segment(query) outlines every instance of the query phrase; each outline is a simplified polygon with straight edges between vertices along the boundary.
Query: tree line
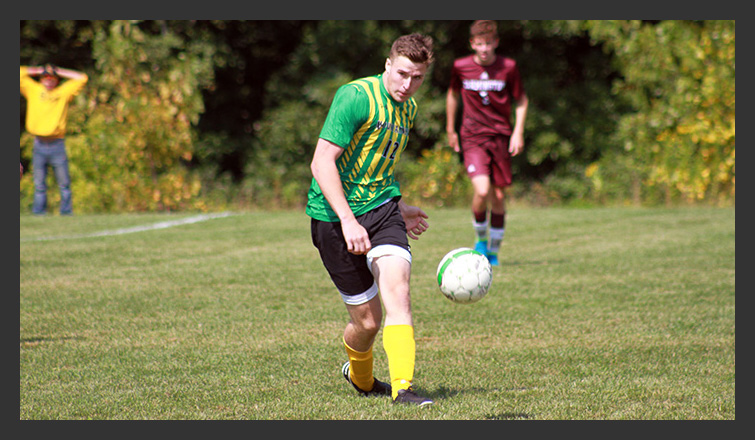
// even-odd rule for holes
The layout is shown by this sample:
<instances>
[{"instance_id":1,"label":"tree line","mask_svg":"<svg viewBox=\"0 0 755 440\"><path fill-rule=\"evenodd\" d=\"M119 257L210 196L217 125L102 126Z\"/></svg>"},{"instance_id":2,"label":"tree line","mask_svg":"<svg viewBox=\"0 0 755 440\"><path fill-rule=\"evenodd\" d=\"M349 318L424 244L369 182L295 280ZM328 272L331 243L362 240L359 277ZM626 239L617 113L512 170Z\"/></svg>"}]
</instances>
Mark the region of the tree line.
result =
<instances>
[{"instance_id":1,"label":"tree line","mask_svg":"<svg viewBox=\"0 0 755 440\"><path fill-rule=\"evenodd\" d=\"M352 79L381 72L391 41L404 33L423 32L435 39L436 60L417 97L421 113L398 171L406 196L438 206L466 205L470 192L458 155L445 144L445 97L453 59L470 53L468 42L469 21L347 21L29 20L20 22L21 65L55 64L87 72L91 81L76 99L69 114L68 146L75 206L79 212L162 211L302 207L310 179L309 160L336 87ZM657 204L694 203L733 204L735 196L735 21L630 21L553 20L547 21L499 21L499 54L517 59L530 102L525 134L525 154L515 157L513 197L535 204ZM25 101L21 97L20 158L27 168L31 158L31 138L24 130ZM28 211L33 190L30 174L21 180L21 211Z\"/></svg>"}]
</instances>

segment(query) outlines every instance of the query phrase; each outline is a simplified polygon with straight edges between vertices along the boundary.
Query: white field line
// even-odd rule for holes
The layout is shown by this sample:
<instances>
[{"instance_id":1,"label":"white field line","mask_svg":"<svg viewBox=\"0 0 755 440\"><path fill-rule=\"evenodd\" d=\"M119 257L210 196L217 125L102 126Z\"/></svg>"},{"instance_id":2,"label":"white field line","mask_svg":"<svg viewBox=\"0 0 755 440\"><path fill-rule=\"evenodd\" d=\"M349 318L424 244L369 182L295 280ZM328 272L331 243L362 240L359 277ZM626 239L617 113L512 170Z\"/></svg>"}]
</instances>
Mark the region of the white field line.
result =
<instances>
[{"instance_id":1,"label":"white field line","mask_svg":"<svg viewBox=\"0 0 755 440\"><path fill-rule=\"evenodd\" d=\"M21 238L20 242L76 239L95 237L112 236L146 231L160 229L206 221L211 219L227 217L234 214L227 212L219 213L203 214L176 220L160 222L152 224L112 230L107 230L85 234L78 234L57 236L39 237Z\"/></svg>"}]
</instances>

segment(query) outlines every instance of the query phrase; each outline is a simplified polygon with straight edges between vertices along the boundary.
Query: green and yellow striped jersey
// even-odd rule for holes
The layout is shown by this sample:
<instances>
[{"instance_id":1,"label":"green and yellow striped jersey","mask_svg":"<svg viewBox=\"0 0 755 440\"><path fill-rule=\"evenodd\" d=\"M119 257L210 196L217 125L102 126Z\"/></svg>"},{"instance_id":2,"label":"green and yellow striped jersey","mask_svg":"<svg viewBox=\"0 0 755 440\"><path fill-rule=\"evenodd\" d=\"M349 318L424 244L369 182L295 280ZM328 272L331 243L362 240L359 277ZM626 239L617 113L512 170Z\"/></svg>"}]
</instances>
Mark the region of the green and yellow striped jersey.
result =
<instances>
[{"instance_id":1,"label":"green and yellow striped jersey","mask_svg":"<svg viewBox=\"0 0 755 440\"><path fill-rule=\"evenodd\" d=\"M373 209L391 198L400 196L400 187L394 176L395 166L408 141L408 137L417 113L416 101L411 98L402 103L393 100L384 87L381 74L356 80L342 86L337 91L319 137L344 148L344 152L336 161L345 196L354 214L360 215ZM307 215L322 221L340 221L324 197L317 181L313 178L308 194Z\"/></svg>"}]
</instances>

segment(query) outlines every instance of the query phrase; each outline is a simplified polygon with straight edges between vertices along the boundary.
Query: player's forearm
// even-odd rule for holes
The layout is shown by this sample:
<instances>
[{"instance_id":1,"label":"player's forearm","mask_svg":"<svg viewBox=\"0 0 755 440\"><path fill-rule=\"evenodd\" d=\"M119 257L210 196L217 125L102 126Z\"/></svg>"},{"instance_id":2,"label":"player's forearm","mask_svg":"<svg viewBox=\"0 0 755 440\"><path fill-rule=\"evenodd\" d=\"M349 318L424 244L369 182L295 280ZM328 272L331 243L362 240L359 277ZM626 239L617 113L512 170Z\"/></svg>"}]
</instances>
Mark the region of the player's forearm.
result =
<instances>
[{"instance_id":1,"label":"player's forearm","mask_svg":"<svg viewBox=\"0 0 755 440\"><path fill-rule=\"evenodd\" d=\"M27 75L34 76L42 74L44 72L44 68L41 66L21 66L23 71L25 67L25 70Z\"/></svg>"},{"instance_id":2,"label":"player's forearm","mask_svg":"<svg viewBox=\"0 0 755 440\"><path fill-rule=\"evenodd\" d=\"M452 133L456 131L456 118L458 107L458 94L453 91L454 90L449 89L447 94L446 103L446 129L448 133Z\"/></svg>"},{"instance_id":3,"label":"player's forearm","mask_svg":"<svg viewBox=\"0 0 755 440\"><path fill-rule=\"evenodd\" d=\"M325 172L320 174L319 177L315 177L325 198L333 210L338 216L341 222L345 222L356 218L353 213L344 194L341 181L337 171L333 166L334 175L332 172Z\"/></svg>"},{"instance_id":4,"label":"player's forearm","mask_svg":"<svg viewBox=\"0 0 755 440\"><path fill-rule=\"evenodd\" d=\"M517 102L515 110L515 119L514 133L519 135L523 135L526 117L528 109L528 99L525 94L521 100Z\"/></svg>"},{"instance_id":5,"label":"player's forearm","mask_svg":"<svg viewBox=\"0 0 755 440\"><path fill-rule=\"evenodd\" d=\"M404 199L399 199L398 204L399 209L403 216L407 211L408 207L408 205L402 200Z\"/></svg>"},{"instance_id":6,"label":"player's forearm","mask_svg":"<svg viewBox=\"0 0 755 440\"><path fill-rule=\"evenodd\" d=\"M58 67L55 67L54 71L56 75L60 76L61 78L72 79L82 79L87 78L87 75L84 73L76 70Z\"/></svg>"}]
</instances>

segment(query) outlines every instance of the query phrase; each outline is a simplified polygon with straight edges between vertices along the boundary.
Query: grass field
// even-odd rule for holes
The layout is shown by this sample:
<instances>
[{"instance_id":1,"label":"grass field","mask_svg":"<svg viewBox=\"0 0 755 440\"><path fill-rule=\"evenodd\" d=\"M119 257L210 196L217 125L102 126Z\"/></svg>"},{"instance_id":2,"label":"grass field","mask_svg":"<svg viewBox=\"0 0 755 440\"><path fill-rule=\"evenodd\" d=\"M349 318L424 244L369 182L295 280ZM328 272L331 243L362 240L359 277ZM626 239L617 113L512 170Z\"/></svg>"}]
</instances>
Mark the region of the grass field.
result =
<instances>
[{"instance_id":1,"label":"grass field","mask_svg":"<svg viewBox=\"0 0 755 440\"><path fill-rule=\"evenodd\" d=\"M431 227L413 246L412 296L417 342L415 387L437 403L426 409L391 404L388 399L359 398L338 371L346 357L340 341L347 314L309 239L309 220L302 212L251 212L152 229L195 214L96 215L20 217L19 408L20 420L69 419L438 420L733 420L735 416L735 210L707 208L649 209L631 208L557 209L516 208L509 214L501 267L496 267L490 294L477 304L457 305L443 298L434 281L438 260L451 248L471 245L471 221L466 209L429 211ZM388 371L380 333L375 350L376 376L387 381Z\"/></svg>"}]
</instances>

